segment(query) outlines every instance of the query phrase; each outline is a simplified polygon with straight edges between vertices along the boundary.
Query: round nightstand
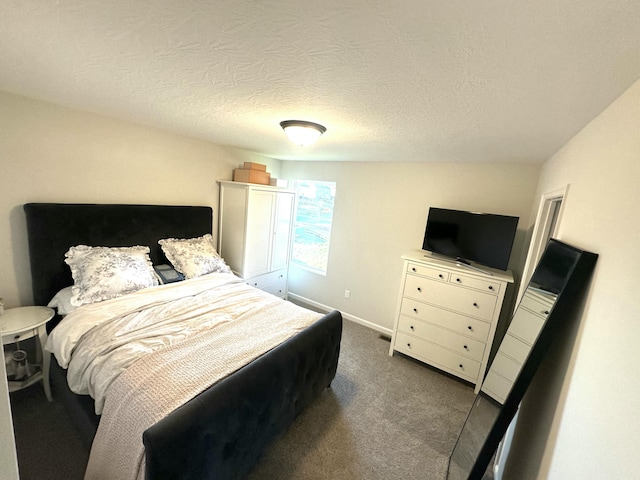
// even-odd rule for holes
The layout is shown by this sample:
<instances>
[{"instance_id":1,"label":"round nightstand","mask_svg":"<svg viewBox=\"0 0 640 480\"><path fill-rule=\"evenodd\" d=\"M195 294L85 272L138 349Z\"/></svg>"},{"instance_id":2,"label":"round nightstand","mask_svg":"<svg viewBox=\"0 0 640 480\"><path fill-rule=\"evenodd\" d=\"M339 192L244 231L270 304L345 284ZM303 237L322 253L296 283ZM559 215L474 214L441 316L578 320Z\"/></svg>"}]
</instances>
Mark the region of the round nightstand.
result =
<instances>
[{"instance_id":1,"label":"round nightstand","mask_svg":"<svg viewBox=\"0 0 640 480\"><path fill-rule=\"evenodd\" d=\"M38 337L38 347L36 351L36 364L31 366L34 370L32 374L27 368L26 378L12 380L10 378L8 382L10 392L22 389L42 380L45 393L48 400L52 399L49 381L50 359L50 353L44 349L47 340L46 323L53 318L55 312L52 308L37 306L30 306L6 309L0 317L0 333L2 337L2 345L14 344L33 337Z\"/></svg>"}]
</instances>

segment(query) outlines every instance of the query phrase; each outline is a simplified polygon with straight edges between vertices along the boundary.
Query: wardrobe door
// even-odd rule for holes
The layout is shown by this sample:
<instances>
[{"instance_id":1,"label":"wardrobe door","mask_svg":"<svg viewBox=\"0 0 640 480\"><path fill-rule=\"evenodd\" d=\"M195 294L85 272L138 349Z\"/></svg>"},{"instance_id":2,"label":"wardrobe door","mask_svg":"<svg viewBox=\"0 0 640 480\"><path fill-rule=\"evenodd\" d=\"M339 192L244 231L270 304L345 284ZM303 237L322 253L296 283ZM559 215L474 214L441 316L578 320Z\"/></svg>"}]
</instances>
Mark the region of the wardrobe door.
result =
<instances>
[{"instance_id":1,"label":"wardrobe door","mask_svg":"<svg viewBox=\"0 0 640 480\"><path fill-rule=\"evenodd\" d=\"M245 245L246 258L245 262L245 278L263 274L271 271L271 255L274 239L273 231L274 215L276 204L276 193L267 191L257 190L251 190L249 194L249 199L247 213L247 223Z\"/></svg>"}]
</instances>

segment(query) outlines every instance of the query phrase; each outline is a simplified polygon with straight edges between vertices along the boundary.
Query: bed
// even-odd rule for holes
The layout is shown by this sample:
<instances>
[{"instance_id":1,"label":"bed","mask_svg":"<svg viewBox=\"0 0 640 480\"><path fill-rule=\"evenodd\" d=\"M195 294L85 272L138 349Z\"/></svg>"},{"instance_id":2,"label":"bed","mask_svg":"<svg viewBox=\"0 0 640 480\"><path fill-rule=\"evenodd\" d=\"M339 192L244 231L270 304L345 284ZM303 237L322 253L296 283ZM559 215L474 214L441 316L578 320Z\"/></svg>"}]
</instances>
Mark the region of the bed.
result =
<instances>
[{"instance_id":1,"label":"bed","mask_svg":"<svg viewBox=\"0 0 640 480\"><path fill-rule=\"evenodd\" d=\"M267 446L286 430L301 411L330 384L336 373L342 329L342 316L335 311L318 318L310 325L208 387L144 430L140 439L144 455L143 476L148 479L197 478L225 479L242 478L252 469ZM72 246L81 245L120 247L136 245L148 246L150 260L155 266L169 263L157 241L167 238L195 238L212 232L212 211L211 207L140 205L29 203L24 206L27 227L34 299L35 305L46 305L59 291L73 283L70 268L64 261L65 254ZM66 371L53 361L50 376L55 398L62 402L85 442L93 442L98 426L107 422L96 414L94 401L90 396L73 394L67 384ZM48 327L51 332L61 320L57 315Z\"/></svg>"}]
</instances>

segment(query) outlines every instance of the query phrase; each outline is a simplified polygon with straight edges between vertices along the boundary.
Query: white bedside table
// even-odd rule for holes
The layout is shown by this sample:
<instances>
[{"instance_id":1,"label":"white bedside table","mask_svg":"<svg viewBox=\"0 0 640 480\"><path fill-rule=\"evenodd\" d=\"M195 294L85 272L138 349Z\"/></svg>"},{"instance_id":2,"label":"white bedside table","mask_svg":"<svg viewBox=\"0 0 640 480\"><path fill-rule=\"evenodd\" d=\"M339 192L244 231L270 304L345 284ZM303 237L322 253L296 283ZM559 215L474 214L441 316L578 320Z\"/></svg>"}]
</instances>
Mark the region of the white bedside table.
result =
<instances>
[{"instance_id":1,"label":"white bedside table","mask_svg":"<svg viewBox=\"0 0 640 480\"><path fill-rule=\"evenodd\" d=\"M2 345L13 344L34 337L38 338L38 345L36 349L36 364L31 366L36 367L36 372L22 381L8 381L10 392L22 389L42 380L46 397L50 402L52 399L49 380L50 360L50 353L44 350L47 339L46 324L54 315L54 310L48 307L36 306L29 306L7 309L0 316L0 333L2 337Z\"/></svg>"}]
</instances>

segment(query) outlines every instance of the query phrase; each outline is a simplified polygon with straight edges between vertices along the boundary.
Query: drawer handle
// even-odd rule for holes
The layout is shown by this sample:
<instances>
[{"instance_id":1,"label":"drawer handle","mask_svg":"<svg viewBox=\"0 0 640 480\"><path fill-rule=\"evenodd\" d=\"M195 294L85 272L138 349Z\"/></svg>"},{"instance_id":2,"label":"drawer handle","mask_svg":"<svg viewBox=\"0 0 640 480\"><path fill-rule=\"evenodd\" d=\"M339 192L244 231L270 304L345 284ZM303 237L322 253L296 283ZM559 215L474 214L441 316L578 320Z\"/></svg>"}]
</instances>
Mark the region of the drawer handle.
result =
<instances>
[{"instance_id":1,"label":"drawer handle","mask_svg":"<svg viewBox=\"0 0 640 480\"><path fill-rule=\"evenodd\" d=\"M464 368L463 364L459 364L459 368L463 370L464 370Z\"/></svg>"},{"instance_id":2,"label":"drawer handle","mask_svg":"<svg viewBox=\"0 0 640 480\"><path fill-rule=\"evenodd\" d=\"M421 287L417 287L417 291L419 292L423 292L422 291Z\"/></svg>"},{"instance_id":3,"label":"drawer handle","mask_svg":"<svg viewBox=\"0 0 640 480\"><path fill-rule=\"evenodd\" d=\"M468 328L467 326L468 330L473 331L473 330L472 326L468 326Z\"/></svg>"},{"instance_id":4,"label":"drawer handle","mask_svg":"<svg viewBox=\"0 0 640 480\"><path fill-rule=\"evenodd\" d=\"M411 348L411 344L409 343L407 343L407 347Z\"/></svg>"},{"instance_id":5,"label":"drawer handle","mask_svg":"<svg viewBox=\"0 0 640 480\"><path fill-rule=\"evenodd\" d=\"M549 313L549 311L547 310L541 312L545 315L548 315Z\"/></svg>"},{"instance_id":6,"label":"drawer handle","mask_svg":"<svg viewBox=\"0 0 640 480\"><path fill-rule=\"evenodd\" d=\"M489 290L493 290L493 286L490 285L488 288Z\"/></svg>"},{"instance_id":7,"label":"drawer handle","mask_svg":"<svg viewBox=\"0 0 640 480\"><path fill-rule=\"evenodd\" d=\"M20 338L20 335L15 335L14 338L14 340L16 340Z\"/></svg>"},{"instance_id":8,"label":"drawer handle","mask_svg":"<svg viewBox=\"0 0 640 480\"><path fill-rule=\"evenodd\" d=\"M413 332L415 329L413 325L411 325L410 328Z\"/></svg>"},{"instance_id":9,"label":"drawer handle","mask_svg":"<svg viewBox=\"0 0 640 480\"><path fill-rule=\"evenodd\" d=\"M456 278L456 282L461 282L461 279L460 278Z\"/></svg>"},{"instance_id":10,"label":"drawer handle","mask_svg":"<svg viewBox=\"0 0 640 480\"><path fill-rule=\"evenodd\" d=\"M473 306L477 308L478 307L478 303L476 301L475 303L474 301Z\"/></svg>"},{"instance_id":11,"label":"drawer handle","mask_svg":"<svg viewBox=\"0 0 640 480\"><path fill-rule=\"evenodd\" d=\"M415 267L412 267L412 271L415 272L417 271Z\"/></svg>"},{"instance_id":12,"label":"drawer handle","mask_svg":"<svg viewBox=\"0 0 640 480\"><path fill-rule=\"evenodd\" d=\"M465 345L462 347L466 350L470 350L469 349L467 345Z\"/></svg>"},{"instance_id":13,"label":"drawer handle","mask_svg":"<svg viewBox=\"0 0 640 480\"><path fill-rule=\"evenodd\" d=\"M438 277L442 279L445 277L441 274L437 275L440 276Z\"/></svg>"},{"instance_id":14,"label":"drawer handle","mask_svg":"<svg viewBox=\"0 0 640 480\"><path fill-rule=\"evenodd\" d=\"M414 313L418 313L418 310L415 308L413 308Z\"/></svg>"}]
</instances>

